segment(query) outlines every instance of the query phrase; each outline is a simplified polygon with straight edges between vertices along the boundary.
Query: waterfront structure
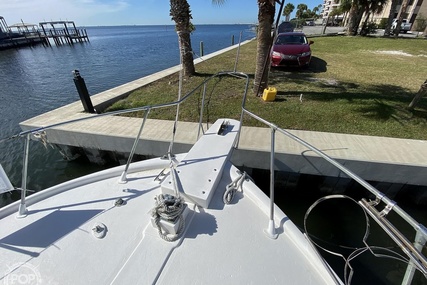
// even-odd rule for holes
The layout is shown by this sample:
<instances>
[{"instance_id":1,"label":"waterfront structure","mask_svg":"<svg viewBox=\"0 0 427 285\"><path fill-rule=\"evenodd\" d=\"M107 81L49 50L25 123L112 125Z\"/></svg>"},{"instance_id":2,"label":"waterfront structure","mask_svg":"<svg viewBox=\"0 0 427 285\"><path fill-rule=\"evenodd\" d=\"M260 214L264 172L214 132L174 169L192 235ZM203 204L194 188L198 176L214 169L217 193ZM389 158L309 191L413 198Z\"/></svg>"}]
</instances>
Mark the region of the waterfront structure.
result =
<instances>
[{"instance_id":1,"label":"waterfront structure","mask_svg":"<svg viewBox=\"0 0 427 285\"><path fill-rule=\"evenodd\" d=\"M42 43L50 46L51 44L49 40L51 38L56 45L68 44L72 44L76 42L80 42L89 41L89 38L85 29L78 29L73 21L61 21L43 22L39 23L42 30L41 32L36 24L26 23L22 22L9 26L4 18L0 16L0 50L14 47L25 46Z\"/></svg>"},{"instance_id":2,"label":"waterfront structure","mask_svg":"<svg viewBox=\"0 0 427 285\"><path fill-rule=\"evenodd\" d=\"M36 44L45 43L45 37L38 31L37 25L23 22L9 26L4 18L0 16L0 49L4 49L22 46L32 45Z\"/></svg>"},{"instance_id":3,"label":"waterfront structure","mask_svg":"<svg viewBox=\"0 0 427 285\"><path fill-rule=\"evenodd\" d=\"M50 22L43 22L39 23L39 24L43 31L44 35L47 39L48 46L50 44L49 39L53 39L54 43L57 45L61 45L65 43L69 44L73 44L75 42L79 42L88 41L89 39L87 34L86 29L78 29L73 21L52 21Z\"/></svg>"},{"instance_id":4,"label":"waterfront structure","mask_svg":"<svg viewBox=\"0 0 427 285\"><path fill-rule=\"evenodd\" d=\"M409 0L406 11L402 18L408 19L412 26L412 30L415 30L417 27L413 24L419 19L427 19L427 2L422 0ZM334 9L339 8L340 4L340 0L323 0L321 16L322 14L323 23L326 23L329 15ZM375 14L371 17L372 21L378 24L384 18L388 18L390 13L391 5L391 1L388 1L386 5L381 13ZM402 0L399 0L399 4L398 4L394 13L394 18L396 17L400 9L402 4ZM344 19L344 15L339 15L335 17L335 23L339 23Z\"/></svg>"},{"instance_id":5,"label":"waterfront structure","mask_svg":"<svg viewBox=\"0 0 427 285\"><path fill-rule=\"evenodd\" d=\"M4 18L1 15L0 18L0 39L5 36L5 35L8 31L8 27L6 22Z\"/></svg>"}]
</instances>

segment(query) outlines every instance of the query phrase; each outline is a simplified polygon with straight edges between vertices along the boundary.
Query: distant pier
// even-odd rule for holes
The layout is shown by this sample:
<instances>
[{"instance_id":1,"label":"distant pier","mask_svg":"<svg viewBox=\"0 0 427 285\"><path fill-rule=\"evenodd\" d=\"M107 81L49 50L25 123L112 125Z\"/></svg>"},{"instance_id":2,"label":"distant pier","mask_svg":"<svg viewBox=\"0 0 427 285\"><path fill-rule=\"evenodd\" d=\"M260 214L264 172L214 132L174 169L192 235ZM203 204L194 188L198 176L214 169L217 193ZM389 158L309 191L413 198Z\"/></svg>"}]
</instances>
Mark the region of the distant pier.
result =
<instances>
[{"instance_id":1,"label":"distant pier","mask_svg":"<svg viewBox=\"0 0 427 285\"><path fill-rule=\"evenodd\" d=\"M32 45L46 43L45 37L40 33L35 24L24 23L24 22L8 26L5 19L0 16L0 50L5 49L23 46L27 46Z\"/></svg>"},{"instance_id":2,"label":"distant pier","mask_svg":"<svg viewBox=\"0 0 427 285\"><path fill-rule=\"evenodd\" d=\"M51 38L56 45L68 44L72 44L75 42L80 42L89 41L89 38L87 34L86 29L78 29L73 21L53 21L49 22L43 22L39 23L42 29L44 37L47 39L46 42L49 46L51 44L49 40Z\"/></svg>"},{"instance_id":3,"label":"distant pier","mask_svg":"<svg viewBox=\"0 0 427 285\"><path fill-rule=\"evenodd\" d=\"M71 45L78 42L85 42L90 40L85 29L78 29L73 21L59 21L43 22L39 23L40 28L35 24L25 23L23 22L8 26L5 19L0 16L0 50L4 49L41 44L48 46L51 46L50 38L56 46L67 44Z\"/></svg>"}]
</instances>

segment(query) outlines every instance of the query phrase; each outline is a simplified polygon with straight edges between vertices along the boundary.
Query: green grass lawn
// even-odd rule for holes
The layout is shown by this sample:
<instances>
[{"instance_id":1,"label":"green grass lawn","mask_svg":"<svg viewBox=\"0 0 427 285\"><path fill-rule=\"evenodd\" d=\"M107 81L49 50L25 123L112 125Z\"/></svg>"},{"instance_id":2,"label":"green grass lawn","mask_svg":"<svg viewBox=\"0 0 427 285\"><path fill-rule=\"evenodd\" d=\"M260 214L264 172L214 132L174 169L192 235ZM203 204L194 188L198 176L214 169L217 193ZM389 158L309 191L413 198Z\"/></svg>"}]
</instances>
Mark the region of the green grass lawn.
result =
<instances>
[{"instance_id":1,"label":"green grass lawn","mask_svg":"<svg viewBox=\"0 0 427 285\"><path fill-rule=\"evenodd\" d=\"M250 90L248 96L247 109L283 128L368 135L427 140L427 98L423 98L414 111L408 111L407 107L423 82L427 79L427 39L396 39L357 37L319 37L313 39L312 51L313 57L309 69L286 68L282 69L272 69L269 78L269 86L277 88L278 92L274 102L265 102ZM210 122L220 117L239 118L242 89L242 83L235 80L221 79L208 89L210 104L204 111ZM114 104L107 110L114 110L161 103L176 100L178 91L178 75L175 74L133 92L129 97ZM233 69L236 51L231 51L196 65L197 75L185 80L183 86L184 93L191 90L208 76L220 71ZM236 70L250 74L252 83L255 70L256 48L256 40L241 47L240 59ZM197 121L200 108L200 95L196 95L182 106L180 120L187 121ZM174 119L174 110L150 112L150 118ZM262 126L251 120L246 120L244 124Z\"/></svg>"}]
</instances>

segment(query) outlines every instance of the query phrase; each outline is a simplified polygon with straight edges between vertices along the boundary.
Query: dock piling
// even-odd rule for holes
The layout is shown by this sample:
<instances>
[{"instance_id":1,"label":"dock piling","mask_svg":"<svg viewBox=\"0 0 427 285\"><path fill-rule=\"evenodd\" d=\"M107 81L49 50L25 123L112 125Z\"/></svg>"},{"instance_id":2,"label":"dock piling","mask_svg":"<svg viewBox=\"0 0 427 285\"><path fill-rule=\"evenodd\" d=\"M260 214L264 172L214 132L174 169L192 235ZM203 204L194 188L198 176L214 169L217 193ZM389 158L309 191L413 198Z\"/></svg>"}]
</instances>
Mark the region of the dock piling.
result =
<instances>
[{"instance_id":1,"label":"dock piling","mask_svg":"<svg viewBox=\"0 0 427 285\"><path fill-rule=\"evenodd\" d=\"M83 106L85 111L91 113L96 113L96 112L91 101L84 79L80 76L79 70L75 70L71 73L73 73L74 77L73 79L76 87Z\"/></svg>"},{"instance_id":2,"label":"dock piling","mask_svg":"<svg viewBox=\"0 0 427 285\"><path fill-rule=\"evenodd\" d=\"M204 45L202 40L200 43L200 56L204 56Z\"/></svg>"}]
</instances>

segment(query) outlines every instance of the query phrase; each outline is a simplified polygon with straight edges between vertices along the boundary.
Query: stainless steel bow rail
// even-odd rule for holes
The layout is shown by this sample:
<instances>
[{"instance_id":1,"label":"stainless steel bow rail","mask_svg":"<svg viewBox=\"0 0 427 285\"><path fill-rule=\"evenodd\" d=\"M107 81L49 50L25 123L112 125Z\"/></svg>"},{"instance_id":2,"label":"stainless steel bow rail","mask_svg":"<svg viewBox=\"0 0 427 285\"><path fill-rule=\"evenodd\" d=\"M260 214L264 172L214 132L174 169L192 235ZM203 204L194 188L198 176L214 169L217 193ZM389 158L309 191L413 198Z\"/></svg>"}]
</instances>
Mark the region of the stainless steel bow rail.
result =
<instances>
[{"instance_id":1,"label":"stainless steel bow rail","mask_svg":"<svg viewBox=\"0 0 427 285\"><path fill-rule=\"evenodd\" d=\"M169 107L177 107L198 91L202 90L203 96L201 100L200 116L197 137L200 137L200 132L204 132L203 125L203 110L206 102L207 86L208 82L215 78L223 76L230 76L246 80L245 81L242 105L242 109L240 117L240 127L235 147L238 148L239 140L241 129L245 115L257 120L271 129L270 172L270 209L268 225L266 232L269 237L273 238L277 238L276 228L274 224L274 170L276 133L278 132L302 145L324 159L360 184L377 198L373 201L368 201L363 199L359 202L370 216L376 221L403 251L408 257L410 261L407 268L402 284L410 284L413 278L415 270L419 270L427 279L427 259L421 252L427 241L427 231L426 227L419 223L402 209L393 201L357 175L318 149L289 132L262 118L245 108L245 105L249 82L249 78L245 73L235 72L220 72L206 79L194 89L178 100L173 102L129 109L99 114L94 114L89 117L81 118L59 123L22 132L12 138L23 137L25 138L23 161L21 199L18 216L23 217L27 214L25 198L27 189L27 178L29 147L29 142L32 135L40 134L49 129L65 125L98 118L108 116L120 115L140 111L144 111L144 116L140 128L133 145L124 171L119 182L125 182L127 173L145 124L151 110ZM414 242L412 243L387 220L387 216L392 210L405 220L416 231L416 237ZM172 152L173 138L168 153L169 159L173 159ZM385 205L381 211L377 209L383 205ZM175 121L173 132L175 133L176 123Z\"/></svg>"},{"instance_id":2,"label":"stainless steel bow rail","mask_svg":"<svg viewBox=\"0 0 427 285\"><path fill-rule=\"evenodd\" d=\"M280 128L274 124L258 116L245 108L245 101L243 101L242 106L241 124L242 126L244 113L269 127L271 131L270 168L270 217L267 233L271 238L275 238L277 235L275 231L274 220L274 175L275 145L276 131L302 145L330 163L361 185L376 197L374 201L368 201L364 198L359 202L366 211L392 239L402 250L406 254L410 260L403 280L402 285L411 284L416 268L427 278L427 258L422 254L422 250L427 241L427 228L423 225L419 223L401 208L396 203L360 177L336 161L320 150L286 130ZM399 230L395 228L391 222L387 220L387 216L391 210L395 212L411 226L415 230L416 234L415 240L412 244ZM377 208L384 204L384 208L380 211ZM239 137L236 146L238 147Z\"/></svg>"},{"instance_id":3,"label":"stainless steel bow rail","mask_svg":"<svg viewBox=\"0 0 427 285\"><path fill-rule=\"evenodd\" d=\"M27 214L26 199L27 185L28 167L29 147L32 134L34 136L46 138L46 135L39 135L52 128L95 119L102 117L120 115L135 112L144 111L144 116L137 135L135 139L124 171L119 181L122 183L126 182L126 177L129 167L134 155L149 114L151 110L164 108L177 107L186 101L192 96L199 93L197 92L202 89L202 95L199 121L197 138L199 137L201 132L204 133L203 124L203 112L205 104L208 105L210 100L206 100L207 92L207 86L210 81L216 78L227 76L242 79L244 79L244 90L243 97L245 101L249 83L249 76L243 73L234 71L230 72L220 72L206 79L191 91L181 98L176 101L167 103L148 106L144 106L130 109L116 111L99 114L94 114L88 117L80 118L58 123L21 132L16 135L11 137L11 139L25 137L24 149L21 188L15 190L21 190L21 199L19 208L18 217L25 217ZM168 157L173 157L172 153L173 147L173 138L168 151ZM175 134L176 128L176 121L172 130ZM176 115L176 120L179 118Z\"/></svg>"}]
</instances>

